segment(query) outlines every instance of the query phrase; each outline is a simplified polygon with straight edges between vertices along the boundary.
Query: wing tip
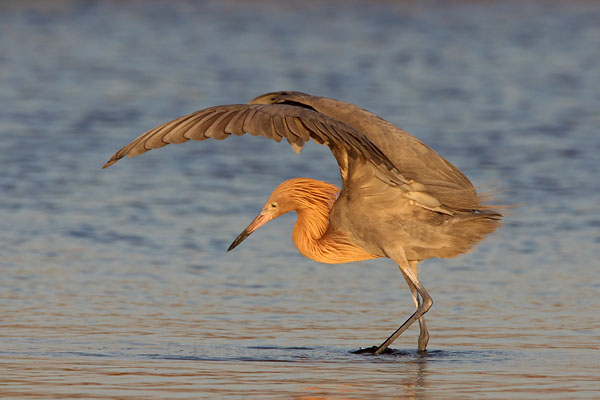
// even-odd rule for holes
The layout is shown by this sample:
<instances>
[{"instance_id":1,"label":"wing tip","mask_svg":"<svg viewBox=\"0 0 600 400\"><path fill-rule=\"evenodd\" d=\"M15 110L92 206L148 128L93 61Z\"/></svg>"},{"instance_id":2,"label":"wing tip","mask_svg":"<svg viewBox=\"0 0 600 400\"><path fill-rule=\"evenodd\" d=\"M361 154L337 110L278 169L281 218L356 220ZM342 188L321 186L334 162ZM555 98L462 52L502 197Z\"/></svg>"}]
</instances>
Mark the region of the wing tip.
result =
<instances>
[{"instance_id":1,"label":"wing tip","mask_svg":"<svg viewBox=\"0 0 600 400\"><path fill-rule=\"evenodd\" d=\"M111 166L117 162L120 158L113 157L107 161L102 167L102 169L105 169Z\"/></svg>"}]
</instances>

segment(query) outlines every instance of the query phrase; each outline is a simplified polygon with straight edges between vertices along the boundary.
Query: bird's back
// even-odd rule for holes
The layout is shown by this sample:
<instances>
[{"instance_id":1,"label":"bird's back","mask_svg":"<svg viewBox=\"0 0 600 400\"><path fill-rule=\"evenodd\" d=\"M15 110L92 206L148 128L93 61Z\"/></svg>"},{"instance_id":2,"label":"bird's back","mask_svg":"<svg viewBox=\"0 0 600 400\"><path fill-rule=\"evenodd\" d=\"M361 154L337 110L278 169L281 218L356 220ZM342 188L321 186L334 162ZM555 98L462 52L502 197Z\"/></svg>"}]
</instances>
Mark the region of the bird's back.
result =
<instances>
[{"instance_id":1,"label":"bird's back","mask_svg":"<svg viewBox=\"0 0 600 400\"><path fill-rule=\"evenodd\" d=\"M360 246L374 254L382 254L381 248L389 241L398 241L405 244L405 250L409 259L419 260L435 257L452 257L466 252L500 225L500 214L483 204L472 183L461 171L420 140L378 116L356 105L329 98L319 97L297 92L280 92L265 94L252 101L258 103L281 103L307 107L343 122L362 133L388 157L402 176L418 189L410 195L423 197L422 206L427 202L427 196L431 196L433 202L439 200L441 206L428 209L411 205L406 192L388 185L385 181L377 178L378 170L371 164L359 159L349 160L348 176L344 181L344 189L332 212L332 225L341 227L351 233Z\"/></svg>"},{"instance_id":2,"label":"bird's back","mask_svg":"<svg viewBox=\"0 0 600 400\"><path fill-rule=\"evenodd\" d=\"M275 101L275 94L267 94L259 97L252 102L278 102L301 105L315 110L345 123L356 129L369 138L394 164L406 179L415 181L426 186L427 191L447 207L458 210L465 209L488 209L481 202L472 183L461 171L420 140L378 116L356 105L349 103L329 98L312 96L307 94L296 92L280 92Z\"/></svg>"}]
</instances>

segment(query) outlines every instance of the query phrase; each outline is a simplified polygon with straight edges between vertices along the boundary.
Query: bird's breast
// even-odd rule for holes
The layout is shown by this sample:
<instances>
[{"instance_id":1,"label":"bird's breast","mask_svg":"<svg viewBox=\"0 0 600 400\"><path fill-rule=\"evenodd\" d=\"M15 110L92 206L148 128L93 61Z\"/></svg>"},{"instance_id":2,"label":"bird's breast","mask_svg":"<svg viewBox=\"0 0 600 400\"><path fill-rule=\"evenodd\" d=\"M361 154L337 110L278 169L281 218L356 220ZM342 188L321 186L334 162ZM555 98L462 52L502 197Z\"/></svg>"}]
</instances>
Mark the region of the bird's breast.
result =
<instances>
[{"instance_id":1,"label":"bird's breast","mask_svg":"<svg viewBox=\"0 0 600 400\"><path fill-rule=\"evenodd\" d=\"M361 261L380 257L379 255L373 254L356 245L345 235L338 233L327 235L313 242L301 241L293 241L301 254L310 259L321 263L334 264Z\"/></svg>"}]
</instances>

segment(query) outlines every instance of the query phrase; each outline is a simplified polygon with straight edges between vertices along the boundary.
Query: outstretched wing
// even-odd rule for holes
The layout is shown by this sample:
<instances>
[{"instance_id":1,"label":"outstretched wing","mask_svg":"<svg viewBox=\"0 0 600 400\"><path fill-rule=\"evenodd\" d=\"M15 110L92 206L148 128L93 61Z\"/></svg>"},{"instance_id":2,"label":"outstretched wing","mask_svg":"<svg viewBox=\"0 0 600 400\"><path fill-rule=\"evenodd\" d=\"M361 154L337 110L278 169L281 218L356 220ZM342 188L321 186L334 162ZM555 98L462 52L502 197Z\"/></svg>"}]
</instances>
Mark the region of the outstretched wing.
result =
<instances>
[{"instance_id":1,"label":"outstretched wing","mask_svg":"<svg viewBox=\"0 0 600 400\"><path fill-rule=\"evenodd\" d=\"M313 110L337 120L342 121L363 134L388 157L399 171L400 181L412 182L410 187L401 187L408 192L416 195L410 198L424 206L439 203L456 210L465 209L488 209L489 207L481 204L481 200L469 179L457 168L420 140L378 116L356 105L330 98L314 96L299 92L283 91L263 94L252 100L250 104L291 104Z\"/></svg>"},{"instance_id":2,"label":"outstretched wing","mask_svg":"<svg viewBox=\"0 0 600 400\"><path fill-rule=\"evenodd\" d=\"M363 159L386 171L395 170L393 163L365 135L346 124L316 111L291 105L271 104L237 104L212 107L201 110L166 123L146 132L116 152L102 168L107 168L126 156L133 157L153 149L159 148L172 143L181 143L191 140L204 140L210 138L221 140L227 138L230 134L241 135L248 133L255 136L261 135L279 142L285 137L297 153L311 137L317 143L329 146L335 154L343 151L350 157Z\"/></svg>"}]
</instances>

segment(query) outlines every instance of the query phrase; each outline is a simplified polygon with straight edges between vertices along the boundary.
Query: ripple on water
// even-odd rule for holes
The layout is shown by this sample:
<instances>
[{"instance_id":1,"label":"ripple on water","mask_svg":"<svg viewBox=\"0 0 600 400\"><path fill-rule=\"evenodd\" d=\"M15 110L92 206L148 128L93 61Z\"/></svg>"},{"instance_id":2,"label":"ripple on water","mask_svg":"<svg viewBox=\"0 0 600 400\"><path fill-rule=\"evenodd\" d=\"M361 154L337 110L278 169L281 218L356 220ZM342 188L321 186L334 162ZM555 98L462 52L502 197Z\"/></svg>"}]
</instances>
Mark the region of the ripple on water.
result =
<instances>
[{"instance_id":1,"label":"ripple on water","mask_svg":"<svg viewBox=\"0 0 600 400\"><path fill-rule=\"evenodd\" d=\"M0 272L0 398L91 398L233 398L598 398L598 355L600 339L597 265L600 257L600 143L598 111L600 8L596 2L456 2L440 7L436 2L339 2L207 1L97 2L66 0L49 2L0 2ZM137 134L169 119L206 106L242 102L270 90L299 90L358 103L413 133L463 170L484 191L488 182L507 188L506 200L520 205L507 211L505 226L467 257L423 262L419 276L435 301L426 318L431 334L430 350L423 355L415 350L419 327L411 327L383 357L351 353L362 346L378 344L414 311L412 299L396 266L387 260L327 266L303 259L291 245L292 214L270 223L229 254L227 246L258 212L269 192L284 179L303 175L340 185L337 167L326 146L310 145L297 157L287 145L249 136L168 146L101 171L105 159Z\"/></svg>"}]
</instances>

